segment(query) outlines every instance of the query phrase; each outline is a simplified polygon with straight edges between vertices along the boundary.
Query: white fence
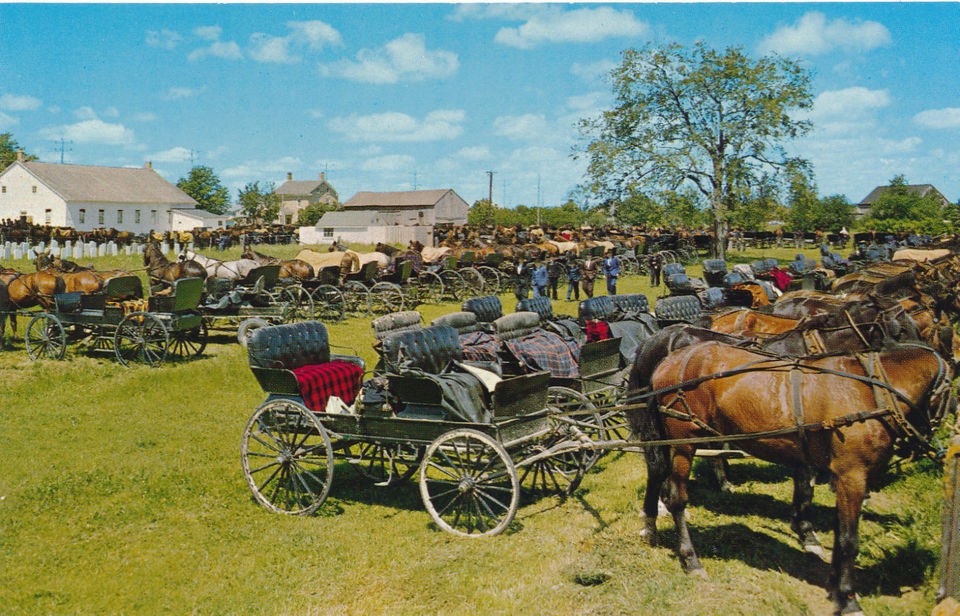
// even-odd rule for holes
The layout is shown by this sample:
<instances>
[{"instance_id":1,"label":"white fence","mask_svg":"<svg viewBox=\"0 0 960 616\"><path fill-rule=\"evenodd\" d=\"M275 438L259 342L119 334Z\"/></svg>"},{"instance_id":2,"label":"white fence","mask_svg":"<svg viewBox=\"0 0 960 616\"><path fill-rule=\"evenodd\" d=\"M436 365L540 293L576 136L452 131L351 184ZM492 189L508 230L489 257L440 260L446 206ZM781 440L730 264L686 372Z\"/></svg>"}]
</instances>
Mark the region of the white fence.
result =
<instances>
[{"instance_id":1,"label":"white fence","mask_svg":"<svg viewBox=\"0 0 960 616\"><path fill-rule=\"evenodd\" d=\"M43 242L33 245L28 242L14 242L6 241L0 248L0 260L6 261L31 260L35 259L35 252L43 252L50 249L51 255L70 260L96 257L124 255L143 255L145 244L135 242L119 247L115 242L111 241L105 243L87 242L74 242L67 240L61 243L56 240L52 240L48 243ZM183 247L178 243L161 242L161 250L166 254L179 254ZM192 242L185 247L193 251Z\"/></svg>"}]
</instances>

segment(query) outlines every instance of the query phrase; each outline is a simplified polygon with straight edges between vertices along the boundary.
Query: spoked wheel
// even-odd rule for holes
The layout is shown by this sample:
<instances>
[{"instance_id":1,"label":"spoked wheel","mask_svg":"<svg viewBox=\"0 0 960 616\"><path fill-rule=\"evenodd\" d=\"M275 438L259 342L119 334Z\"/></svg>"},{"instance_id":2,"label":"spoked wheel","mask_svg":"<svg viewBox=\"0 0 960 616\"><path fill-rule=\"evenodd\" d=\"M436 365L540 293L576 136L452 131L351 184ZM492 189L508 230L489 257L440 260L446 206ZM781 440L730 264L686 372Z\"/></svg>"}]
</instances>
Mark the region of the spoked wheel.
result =
<instances>
[{"instance_id":1,"label":"spoked wheel","mask_svg":"<svg viewBox=\"0 0 960 616\"><path fill-rule=\"evenodd\" d=\"M424 448L406 444L388 444L369 442L361 442L353 445L347 453L350 464L361 476L374 481L376 486L388 486L396 484L410 478L416 471L424 454Z\"/></svg>"},{"instance_id":2,"label":"spoked wheel","mask_svg":"<svg viewBox=\"0 0 960 616\"><path fill-rule=\"evenodd\" d=\"M314 414L301 404L287 400L277 400L265 404L256 410L245 427L241 443L241 463L246 480L256 500L272 512L291 515L308 515L316 511L328 496L333 477L333 449L329 436Z\"/></svg>"},{"instance_id":3,"label":"spoked wheel","mask_svg":"<svg viewBox=\"0 0 960 616\"><path fill-rule=\"evenodd\" d=\"M351 314L367 314L369 307L369 292L366 286L357 281L349 281L345 283L343 293L345 299L346 311Z\"/></svg>"},{"instance_id":4,"label":"spoked wheel","mask_svg":"<svg viewBox=\"0 0 960 616\"><path fill-rule=\"evenodd\" d=\"M593 403L586 395L566 387L553 386L548 389L548 404L557 414L551 418L556 424L554 431L565 440L581 443L582 447L572 452L581 459L585 471L590 469L600 457L600 453L590 447L591 443L607 439L607 434L602 417Z\"/></svg>"},{"instance_id":5,"label":"spoked wheel","mask_svg":"<svg viewBox=\"0 0 960 616\"><path fill-rule=\"evenodd\" d=\"M442 270L439 275L443 283L444 299L448 299L454 301L459 301L464 298L466 285L461 275L456 270Z\"/></svg>"},{"instance_id":6,"label":"spoked wheel","mask_svg":"<svg viewBox=\"0 0 960 616\"><path fill-rule=\"evenodd\" d=\"M32 360L45 359L63 359L66 348L66 333L62 323L54 314L42 313L33 317L27 327L25 335L25 344L28 355Z\"/></svg>"},{"instance_id":7,"label":"spoked wheel","mask_svg":"<svg viewBox=\"0 0 960 616\"><path fill-rule=\"evenodd\" d=\"M314 304L315 318L326 323L342 320L346 310L344 297L338 288L332 285L320 285L312 292L312 299Z\"/></svg>"},{"instance_id":8,"label":"spoked wheel","mask_svg":"<svg viewBox=\"0 0 960 616\"><path fill-rule=\"evenodd\" d=\"M167 350L169 354L179 359L185 359L199 356L206 348L208 337L208 331L206 323L201 320L201 324L196 328L184 330L175 330L170 332L169 345Z\"/></svg>"},{"instance_id":9,"label":"spoked wheel","mask_svg":"<svg viewBox=\"0 0 960 616\"><path fill-rule=\"evenodd\" d=\"M468 267L457 270L463 280L465 293L470 297L478 297L487 293L492 293L492 291L485 291L484 277L476 269Z\"/></svg>"},{"instance_id":10,"label":"spoked wheel","mask_svg":"<svg viewBox=\"0 0 960 616\"><path fill-rule=\"evenodd\" d=\"M487 294L498 294L502 291L500 274L495 268L488 266L479 266L476 271L478 272L483 279L483 289L485 289Z\"/></svg>"},{"instance_id":11,"label":"spoked wheel","mask_svg":"<svg viewBox=\"0 0 960 616\"><path fill-rule=\"evenodd\" d=\"M269 326L269 323L265 319L258 317L251 317L240 322L237 331L238 342L244 347L246 347L249 340L254 331L263 327Z\"/></svg>"},{"instance_id":12,"label":"spoked wheel","mask_svg":"<svg viewBox=\"0 0 960 616\"><path fill-rule=\"evenodd\" d=\"M435 523L445 531L465 537L475 537L495 535L503 532L514 518L519 503L519 480L513 463L503 446L487 435L473 429L460 429L445 433L432 442L428 448L420 468L420 492L425 506Z\"/></svg>"},{"instance_id":13,"label":"spoked wheel","mask_svg":"<svg viewBox=\"0 0 960 616\"><path fill-rule=\"evenodd\" d=\"M300 285L292 285L294 286L285 287L280 290L278 296L278 301L284 308L284 323L291 323L314 319L314 302L309 292Z\"/></svg>"},{"instance_id":14,"label":"spoked wheel","mask_svg":"<svg viewBox=\"0 0 960 616\"><path fill-rule=\"evenodd\" d=\"M114 340L114 348L116 356L122 365L127 366L134 362L156 367L162 364L166 357L169 344L169 336L166 326L157 316L146 312L136 312L126 315L116 329Z\"/></svg>"},{"instance_id":15,"label":"spoked wheel","mask_svg":"<svg viewBox=\"0 0 960 616\"><path fill-rule=\"evenodd\" d=\"M417 284L420 290L420 299L421 303L434 305L442 303L445 293L444 283L441 277L437 273L429 271L421 271L418 275Z\"/></svg>"},{"instance_id":16,"label":"spoked wheel","mask_svg":"<svg viewBox=\"0 0 960 616\"><path fill-rule=\"evenodd\" d=\"M374 314L386 314L396 312L403 310L404 304L404 297L401 288L396 284L389 282L377 282L370 290L368 295L369 311Z\"/></svg>"},{"instance_id":17,"label":"spoked wheel","mask_svg":"<svg viewBox=\"0 0 960 616\"><path fill-rule=\"evenodd\" d=\"M519 479L522 486L533 492L545 492L566 495L572 494L580 484L587 469L587 461L580 450L571 450L540 458L530 463L521 463L519 471ZM577 443L577 437L564 422L552 420L552 430L523 448L523 457L528 458L543 454L552 448L571 441Z\"/></svg>"}]
</instances>

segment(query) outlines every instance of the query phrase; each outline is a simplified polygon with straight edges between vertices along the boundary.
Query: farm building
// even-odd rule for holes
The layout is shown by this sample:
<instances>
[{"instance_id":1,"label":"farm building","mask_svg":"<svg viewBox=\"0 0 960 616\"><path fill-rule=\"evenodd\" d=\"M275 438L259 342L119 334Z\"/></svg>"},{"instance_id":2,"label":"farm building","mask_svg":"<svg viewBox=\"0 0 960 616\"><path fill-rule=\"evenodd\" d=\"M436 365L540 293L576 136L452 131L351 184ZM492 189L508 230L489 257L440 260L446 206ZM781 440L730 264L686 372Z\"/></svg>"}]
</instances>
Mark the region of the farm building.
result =
<instances>
[{"instance_id":1,"label":"farm building","mask_svg":"<svg viewBox=\"0 0 960 616\"><path fill-rule=\"evenodd\" d=\"M872 205L886 192L893 188L888 185L875 187L861 202L857 204L855 213L858 218L864 217L869 215L872 209ZM922 197L932 194L938 198L942 206L948 205L950 201L936 188L930 184L920 184L918 185L909 185L905 186L907 191L917 196Z\"/></svg>"},{"instance_id":2,"label":"farm building","mask_svg":"<svg viewBox=\"0 0 960 616\"><path fill-rule=\"evenodd\" d=\"M379 242L405 244L414 239L428 245L432 245L433 227L437 224L466 224L469 205L452 189L392 192L359 192L344 203L342 211L326 212L314 227L301 227L301 243L317 244L330 243L338 239L346 242L374 243Z\"/></svg>"},{"instance_id":3,"label":"farm building","mask_svg":"<svg viewBox=\"0 0 960 616\"><path fill-rule=\"evenodd\" d=\"M81 231L89 231L98 228L109 228L143 234L151 230L163 231L187 228L189 216L196 213L197 201L156 173L149 162L142 168L126 168L44 163L19 159L0 173L0 219L26 219L34 224L74 228Z\"/></svg>"},{"instance_id":4,"label":"farm building","mask_svg":"<svg viewBox=\"0 0 960 616\"><path fill-rule=\"evenodd\" d=\"M300 211L311 205L320 205L331 206L339 203L338 193L325 178L325 173L321 172L318 180L294 180L292 172L287 174L287 180L280 186L274 190L274 194L280 195L281 201L281 208L278 217L274 222L278 224L295 224Z\"/></svg>"}]
</instances>

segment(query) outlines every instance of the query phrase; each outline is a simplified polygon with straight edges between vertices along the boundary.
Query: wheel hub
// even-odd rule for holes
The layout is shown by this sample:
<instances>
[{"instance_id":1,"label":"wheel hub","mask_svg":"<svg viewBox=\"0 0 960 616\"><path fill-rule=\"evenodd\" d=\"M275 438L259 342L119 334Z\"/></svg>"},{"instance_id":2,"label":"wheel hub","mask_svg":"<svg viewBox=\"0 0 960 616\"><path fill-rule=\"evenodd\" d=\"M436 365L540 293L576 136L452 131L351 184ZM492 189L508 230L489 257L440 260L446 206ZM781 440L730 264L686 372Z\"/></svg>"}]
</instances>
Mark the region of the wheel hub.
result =
<instances>
[{"instance_id":1,"label":"wheel hub","mask_svg":"<svg viewBox=\"0 0 960 616\"><path fill-rule=\"evenodd\" d=\"M473 477L464 477L459 480L458 489L461 494L469 493L474 489L477 483Z\"/></svg>"}]
</instances>

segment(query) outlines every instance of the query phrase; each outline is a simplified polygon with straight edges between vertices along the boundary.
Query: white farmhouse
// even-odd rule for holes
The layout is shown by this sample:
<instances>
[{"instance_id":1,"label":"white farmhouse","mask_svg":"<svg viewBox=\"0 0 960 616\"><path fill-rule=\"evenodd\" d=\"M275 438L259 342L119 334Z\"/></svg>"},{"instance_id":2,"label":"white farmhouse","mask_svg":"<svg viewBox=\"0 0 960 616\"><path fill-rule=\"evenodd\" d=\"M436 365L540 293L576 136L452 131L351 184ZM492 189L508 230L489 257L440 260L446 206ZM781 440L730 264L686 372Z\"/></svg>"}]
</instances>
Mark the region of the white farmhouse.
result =
<instances>
[{"instance_id":1,"label":"white farmhouse","mask_svg":"<svg viewBox=\"0 0 960 616\"><path fill-rule=\"evenodd\" d=\"M75 228L81 231L89 231L98 228L110 228L137 233L191 229L197 226L223 226L218 220L199 222L207 213L198 214L195 200L155 172L149 162L142 168L125 168L44 163L19 158L0 173L0 219L26 219L34 224Z\"/></svg>"},{"instance_id":2,"label":"white farmhouse","mask_svg":"<svg viewBox=\"0 0 960 616\"><path fill-rule=\"evenodd\" d=\"M300 243L311 244L330 243L338 239L347 242L374 243L379 242L405 244L414 239L431 246L434 224L466 224L469 205L452 189L388 192L359 192L343 204L343 211L326 212L314 227L300 227Z\"/></svg>"}]
</instances>

